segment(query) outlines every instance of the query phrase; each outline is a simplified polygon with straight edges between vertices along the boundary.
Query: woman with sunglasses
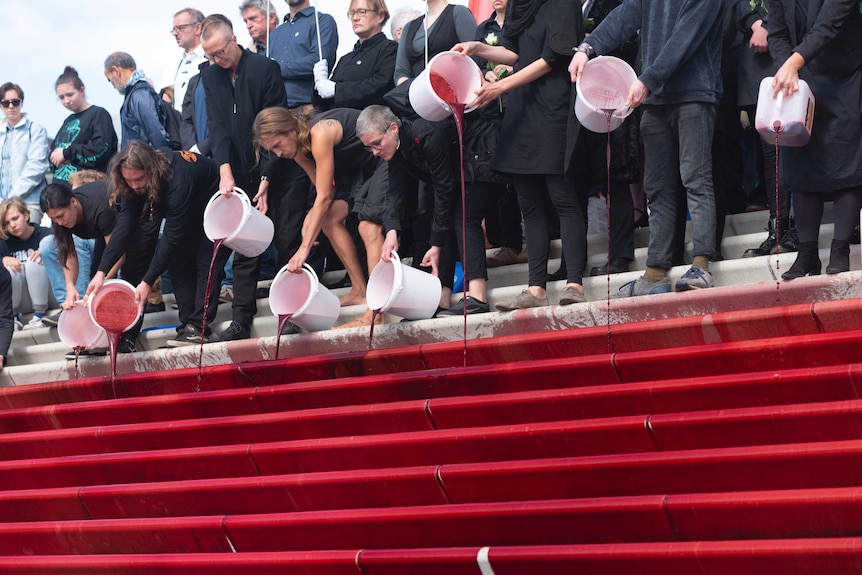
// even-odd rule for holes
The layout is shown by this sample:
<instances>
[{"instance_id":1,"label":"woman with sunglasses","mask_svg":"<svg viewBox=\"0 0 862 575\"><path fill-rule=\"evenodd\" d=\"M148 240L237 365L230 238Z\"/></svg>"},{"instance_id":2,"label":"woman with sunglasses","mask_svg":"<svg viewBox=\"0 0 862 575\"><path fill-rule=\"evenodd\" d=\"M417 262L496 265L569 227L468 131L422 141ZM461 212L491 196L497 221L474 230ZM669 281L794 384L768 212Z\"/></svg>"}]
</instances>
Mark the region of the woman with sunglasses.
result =
<instances>
[{"instance_id":1,"label":"woman with sunglasses","mask_svg":"<svg viewBox=\"0 0 862 575\"><path fill-rule=\"evenodd\" d=\"M63 122L53 142L54 147L49 159L54 168L54 179L68 181L71 174L83 170L91 169L105 172L111 158L117 150L118 140L110 114L107 110L89 103L86 98L84 85L75 69L68 65L55 82L55 89L58 97L63 106L72 112Z\"/></svg>"},{"instance_id":2,"label":"woman with sunglasses","mask_svg":"<svg viewBox=\"0 0 862 575\"><path fill-rule=\"evenodd\" d=\"M48 170L49 147L45 128L33 122L21 111L24 100L23 90L16 84L9 82L0 85L0 103L4 116L0 123L0 199L4 200L17 195L27 204L32 222L39 224L43 216L39 203L40 196L47 184L45 176Z\"/></svg>"}]
</instances>

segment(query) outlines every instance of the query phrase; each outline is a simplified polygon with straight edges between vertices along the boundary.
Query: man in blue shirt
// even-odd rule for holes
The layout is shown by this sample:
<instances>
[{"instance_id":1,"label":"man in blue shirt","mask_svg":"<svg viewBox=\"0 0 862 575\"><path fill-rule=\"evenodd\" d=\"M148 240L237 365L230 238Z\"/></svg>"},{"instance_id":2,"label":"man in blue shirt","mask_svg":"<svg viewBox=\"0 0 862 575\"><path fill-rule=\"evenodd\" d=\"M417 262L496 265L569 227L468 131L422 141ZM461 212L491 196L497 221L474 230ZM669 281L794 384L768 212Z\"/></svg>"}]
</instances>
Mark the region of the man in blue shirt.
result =
<instances>
[{"instance_id":1,"label":"man in blue shirt","mask_svg":"<svg viewBox=\"0 0 862 575\"><path fill-rule=\"evenodd\" d=\"M309 0L287 0L290 12L285 16L284 23L276 28L270 35L270 57L279 63L286 90L289 109L311 106L315 64L324 59L330 65L334 65L338 43L337 26L335 21L330 15L320 13L315 18L315 8L310 6ZM322 53L318 46L317 19L320 26L319 35Z\"/></svg>"}]
</instances>

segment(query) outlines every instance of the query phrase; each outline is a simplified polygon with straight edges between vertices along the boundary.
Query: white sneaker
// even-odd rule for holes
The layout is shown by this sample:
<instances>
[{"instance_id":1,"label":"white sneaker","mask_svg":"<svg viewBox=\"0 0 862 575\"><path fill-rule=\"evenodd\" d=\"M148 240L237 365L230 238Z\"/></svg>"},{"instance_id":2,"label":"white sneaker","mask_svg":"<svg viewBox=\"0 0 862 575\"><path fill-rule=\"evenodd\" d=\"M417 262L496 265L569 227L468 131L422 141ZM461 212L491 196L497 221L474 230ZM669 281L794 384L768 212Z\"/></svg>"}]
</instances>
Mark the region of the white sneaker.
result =
<instances>
[{"instance_id":1,"label":"white sneaker","mask_svg":"<svg viewBox=\"0 0 862 575\"><path fill-rule=\"evenodd\" d=\"M14 331L20 331L23 329L23 325L19 318L15 317L13 327Z\"/></svg>"},{"instance_id":2,"label":"white sneaker","mask_svg":"<svg viewBox=\"0 0 862 575\"><path fill-rule=\"evenodd\" d=\"M34 316L27 324L23 326L23 329L26 330L41 328L47 327L47 325L43 323L41 318Z\"/></svg>"}]
</instances>

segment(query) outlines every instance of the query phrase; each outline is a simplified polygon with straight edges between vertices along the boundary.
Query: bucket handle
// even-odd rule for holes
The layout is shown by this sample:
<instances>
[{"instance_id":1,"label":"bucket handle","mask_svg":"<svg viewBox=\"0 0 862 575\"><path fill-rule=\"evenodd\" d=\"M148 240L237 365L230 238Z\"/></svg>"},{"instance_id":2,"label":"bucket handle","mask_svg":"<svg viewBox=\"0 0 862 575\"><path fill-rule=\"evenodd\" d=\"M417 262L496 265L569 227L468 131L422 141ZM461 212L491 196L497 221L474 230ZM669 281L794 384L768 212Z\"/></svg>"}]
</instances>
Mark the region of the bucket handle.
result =
<instances>
[{"instance_id":1,"label":"bucket handle","mask_svg":"<svg viewBox=\"0 0 862 575\"><path fill-rule=\"evenodd\" d=\"M312 285L311 288L314 293L317 293L319 290L320 282L318 277L314 269L307 263L303 263L302 268L310 275Z\"/></svg>"}]
</instances>

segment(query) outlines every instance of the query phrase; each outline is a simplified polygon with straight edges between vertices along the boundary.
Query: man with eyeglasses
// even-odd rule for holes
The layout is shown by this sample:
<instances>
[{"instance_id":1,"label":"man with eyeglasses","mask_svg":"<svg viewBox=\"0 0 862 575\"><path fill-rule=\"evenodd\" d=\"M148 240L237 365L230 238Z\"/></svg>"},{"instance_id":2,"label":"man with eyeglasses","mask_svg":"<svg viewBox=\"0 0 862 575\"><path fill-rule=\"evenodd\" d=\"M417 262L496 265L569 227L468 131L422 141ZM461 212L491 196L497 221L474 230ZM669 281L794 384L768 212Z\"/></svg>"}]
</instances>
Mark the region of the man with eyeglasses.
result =
<instances>
[{"instance_id":1,"label":"man with eyeglasses","mask_svg":"<svg viewBox=\"0 0 862 575\"><path fill-rule=\"evenodd\" d=\"M286 107L287 101L278 64L268 58L245 49L238 44L231 21L222 15L210 15L203 23L202 42L206 58L212 63L200 73L206 96L207 127L213 158L219 168L219 191L229 193L237 186L252 196L258 210L274 218L273 211L282 216L291 215L292 210L274 209L281 199L285 168L276 156L262 155L259 163L255 156L252 141L252 126L257 113L266 108L275 106ZM232 322L225 331L212 336L211 341L226 341L249 338L251 325L256 312L256 289L260 271L260 257L249 258L235 252L233 267L234 297L232 307ZM285 225L278 219L275 224L277 245L280 253L281 230ZM307 186L297 217L301 223L308 191Z\"/></svg>"},{"instance_id":2,"label":"man with eyeglasses","mask_svg":"<svg viewBox=\"0 0 862 575\"><path fill-rule=\"evenodd\" d=\"M334 63L338 44L337 24L329 14L316 13L316 8L310 6L309 0L287 0L289 11L282 24L270 35L270 57L279 63L287 95L289 108L293 110L311 108L315 73L315 64L324 60L328 63ZM328 70L323 73L328 77Z\"/></svg>"},{"instance_id":3,"label":"man with eyeglasses","mask_svg":"<svg viewBox=\"0 0 862 575\"><path fill-rule=\"evenodd\" d=\"M183 49L183 56L176 70L174 81L174 91L173 108L181 114L185 94L192 77L198 74L200 64L205 60L204 53L200 40L201 30L204 15L201 11L191 8L186 8L177 12L173 17L173 23L171 31L179 47Z\"/></svg>"}]
</instances>

